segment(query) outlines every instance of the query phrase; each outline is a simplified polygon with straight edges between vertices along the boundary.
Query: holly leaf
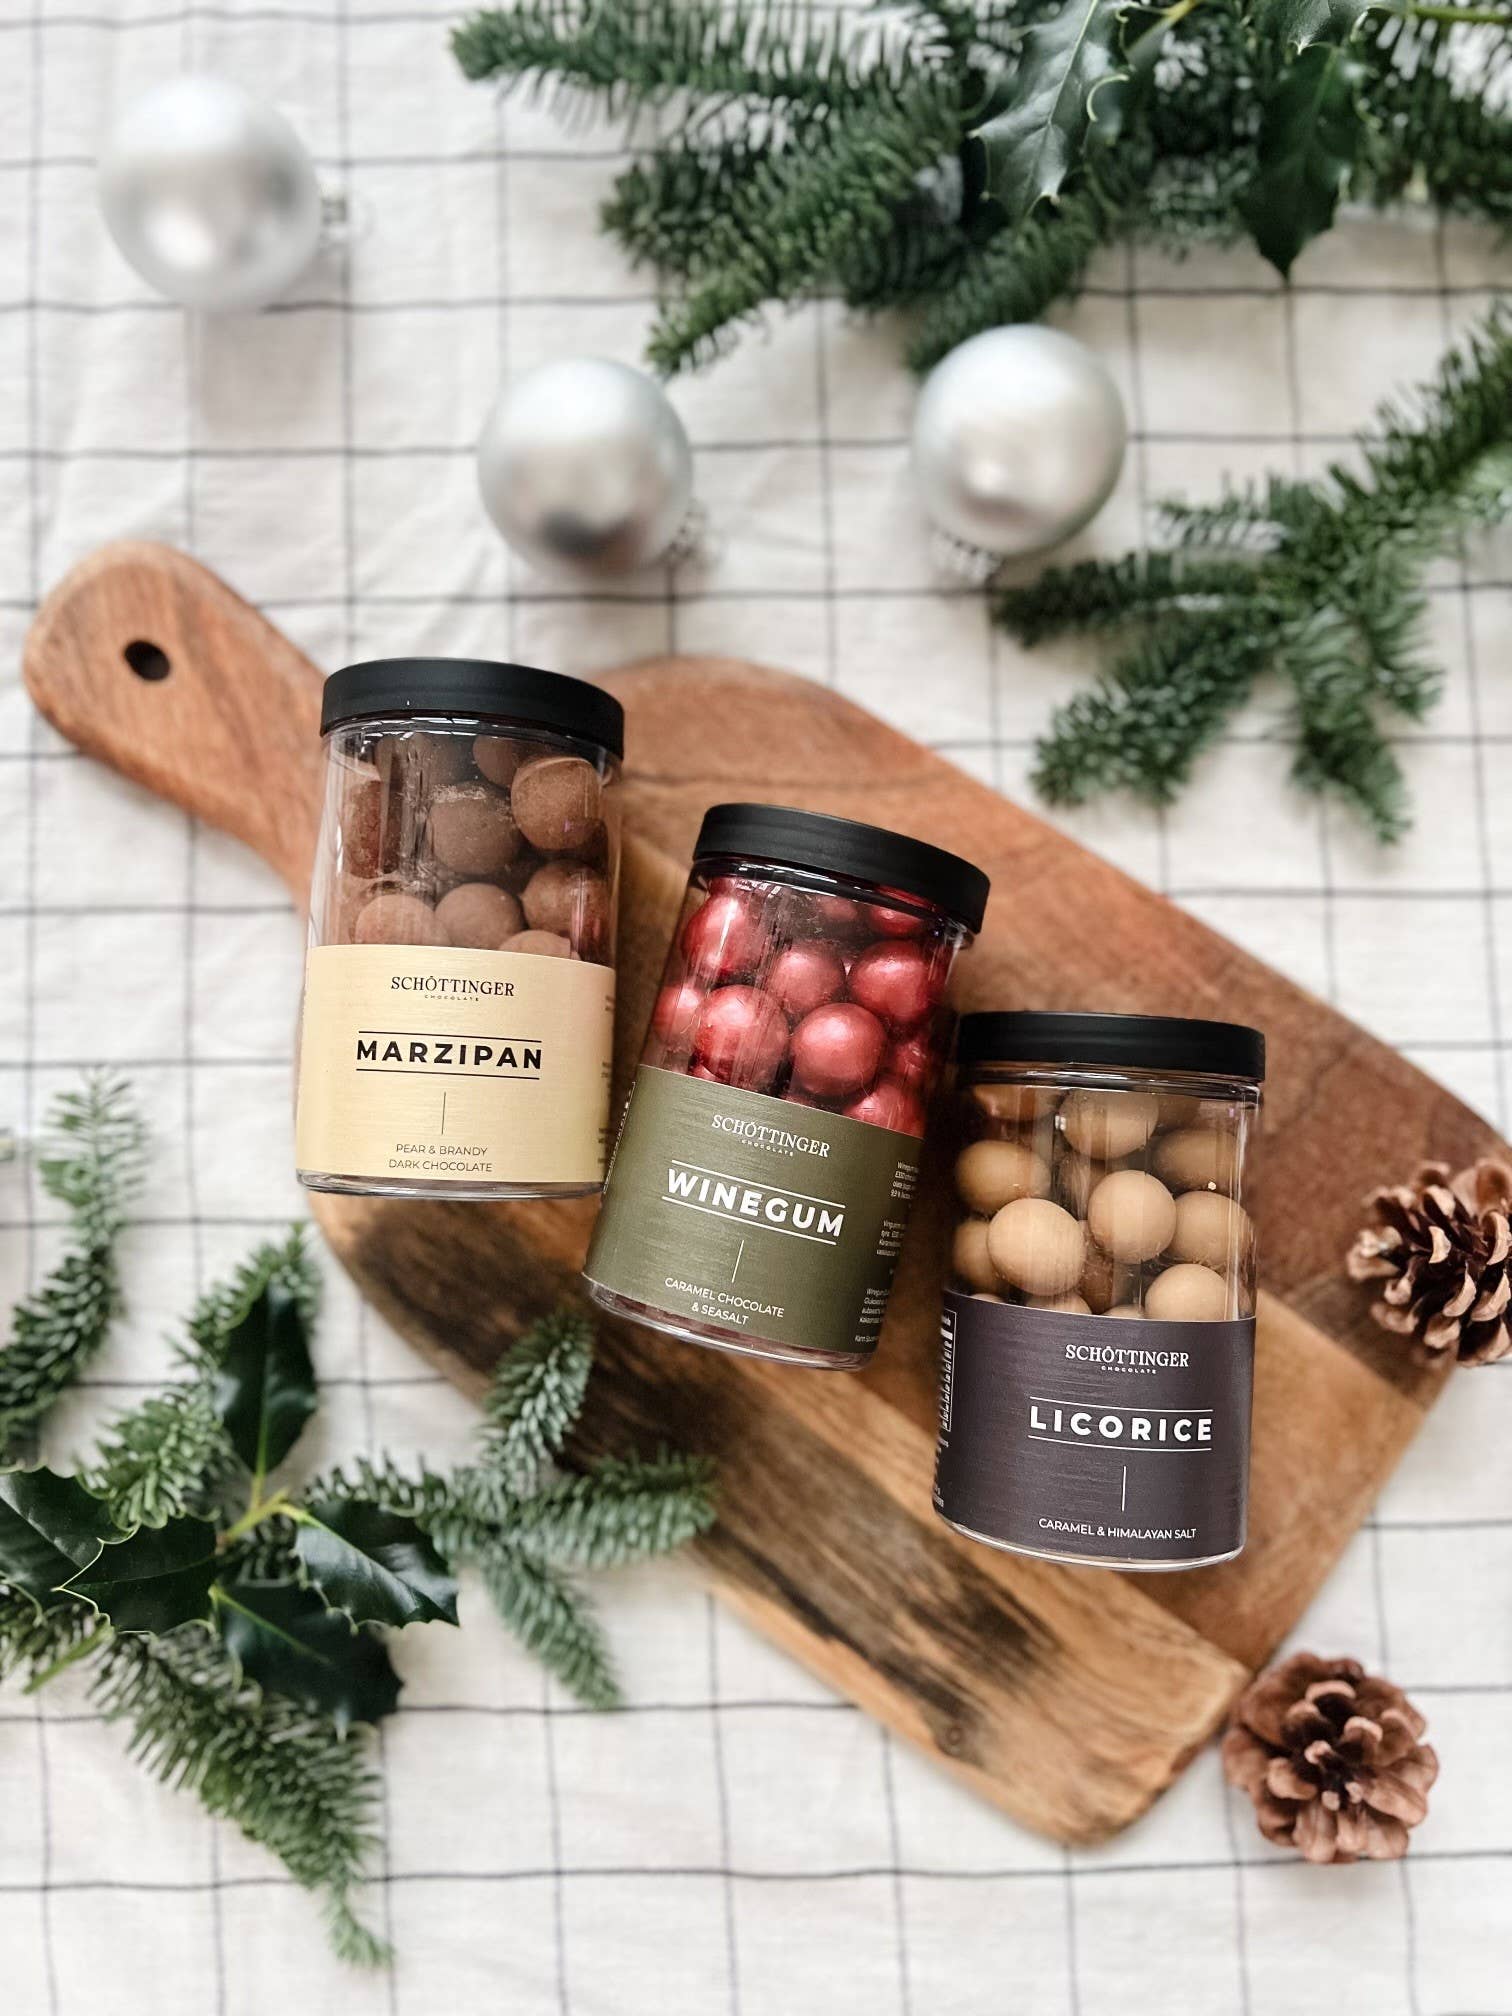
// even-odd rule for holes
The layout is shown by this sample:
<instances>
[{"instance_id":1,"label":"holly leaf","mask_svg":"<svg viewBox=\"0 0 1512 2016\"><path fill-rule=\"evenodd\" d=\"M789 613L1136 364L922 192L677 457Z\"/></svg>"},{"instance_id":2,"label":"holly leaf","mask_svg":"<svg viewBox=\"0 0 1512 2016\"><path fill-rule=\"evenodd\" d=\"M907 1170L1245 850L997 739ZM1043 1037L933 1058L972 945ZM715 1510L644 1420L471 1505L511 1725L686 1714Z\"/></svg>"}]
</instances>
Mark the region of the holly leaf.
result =
<instances>
[{"instance_id":1,"label":"holly leaf","mask_svg":"<svg viewBox=\"0 0 1512 2016\"><path fill-rule=\"evenodd\" d=\"M426 1532L413 1520L361 1499L341 1499L297 1510L296 1552L309 1578L333 1607L345 1612L354 1622L403 1626L413 1622L457 1622L457 1582Z\"/></svg>"},{"instance_id":2,"label":"holly leaf","mask_svg":"<svg viewBox=\"0 0 1512 2016\"><path fill-rule=\"evenodd\" d=\"M182 1624L208 1618L216 1564L216 1530L213 1522L181 1516L158 1528L142 1528L123 1539L105 1545L93 1560L66 1584L67 1592L88 1602L119 1632L165 1633Z\"/></svg>"},{"instance_id":3,"label":"holly leaf","mask_svg":"<svg viewBox=\"0 0 1512 2016\"><path fill-rule=\"evenodd\" d=\"M240 1579L216 1584L213 1594L222 1639L246 1675L267 1691L285 1696L332 1718L343 1731L355 1722L374 1723L396 1710L401 1685L381 1638L327 1607L316 1592L298 1585Z\"/></svg>"},{"instance_id":4,"label":"holly leaf","mask_svg":"<svg viewBox=\"0 0 1512 2016\"><path fill-rule=\"evenodd\" d=\"M215 1403L238 1458L258 1481L265 1477L289 1455L316 1405L316 1388L305 1319L298 1302L285 1285L275 1280L263 1287L228 1333L216 1382Z\"/></svg>"},{"instance_id":5,"label":"holly leaf","mask_svg":"<svg viewBox=\"0 0 1512 2016\"><path fill-rule=\"evenodd\" d=\"M977 130L973 138L982 153L985 188L1015 222L1024 219L1040 201L1056 197L1081 151L1097 113L1094 100L1123 74L1114 46L1128 0L1066 0L1060 11L1031 29L1024 42L1012 103ZM1109 92L1106 137L1112 138L1117 125L1117 94Z\"/></svg>"},{"instance_id":6,"label":"holly leaf","mask_svg":"<svg viewBox=\"0 0 1512 2016\"><path fill-rule=\"evenodd\" d=\"M1356 91L1359 69L1338 46L1316 41L1301 51L1282 72L1261 113L1257 176L1241 208L1261 252L1285 276L1308 241L1330 228L1365 132Z\"/></svg>"},{"instance_id":7,"label":"holly leaf","mask_svg":"<svg viewBox=\"0 0 1512 2016\"><path fill-rule=\"evenodd\" d=\"M0 1472L0 1581L28 1596L40 1608L50 1607L71 1577L97 1560L105 1540L117 1531L104 1503L73 1478L40 1468Z\"/></svg>"}]
</instances>

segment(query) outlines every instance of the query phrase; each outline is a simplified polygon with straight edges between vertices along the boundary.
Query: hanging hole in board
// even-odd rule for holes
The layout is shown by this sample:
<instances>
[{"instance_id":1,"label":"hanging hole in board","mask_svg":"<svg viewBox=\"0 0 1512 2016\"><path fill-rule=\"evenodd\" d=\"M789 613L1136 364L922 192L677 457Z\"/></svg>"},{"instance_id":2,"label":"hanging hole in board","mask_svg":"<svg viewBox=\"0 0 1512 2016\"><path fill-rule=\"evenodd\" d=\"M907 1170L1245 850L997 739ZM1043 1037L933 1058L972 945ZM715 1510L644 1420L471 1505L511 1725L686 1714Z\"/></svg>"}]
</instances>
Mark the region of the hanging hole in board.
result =
<instances>
[{"instance_id":1,"label":"hanging hole in board","mask_svg":"<svg viewBox=\"0 0 1512 2016\"><path fill-rule=\"evenodd\" d=\"M149 640L137 639L125 645L123 656L133 673L145 681L156 682L166 679L171 671L171 663L166 653L157 645Z\"/></svg>"}]
</instances>

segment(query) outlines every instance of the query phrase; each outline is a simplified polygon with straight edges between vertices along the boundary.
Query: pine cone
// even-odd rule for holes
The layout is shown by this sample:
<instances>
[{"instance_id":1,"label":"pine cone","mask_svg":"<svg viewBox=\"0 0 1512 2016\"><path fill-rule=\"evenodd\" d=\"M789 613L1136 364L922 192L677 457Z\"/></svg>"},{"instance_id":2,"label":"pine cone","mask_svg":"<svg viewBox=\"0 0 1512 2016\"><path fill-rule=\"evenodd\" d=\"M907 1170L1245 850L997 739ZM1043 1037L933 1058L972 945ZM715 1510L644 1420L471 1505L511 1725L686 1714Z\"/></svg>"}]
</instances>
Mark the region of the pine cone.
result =
<instances>
[{"instance_id":1,"label":"pine cone","mask_svg":"<svg viewBox=\"0 0 1512 2016\"><path fill-rule=\"evenodd\" d=\"M1452 1178L1446 1163L1424 1164L1413 1185L1382 1188L1366 1200L1374 1221L1360 1232L1345 1262L1351 1279L1389 1282L1371 1309L1376 1322L1402 1335L1417 1335L1430 1358L1452 1350L1462 1364L1486 1364L1512 1351L1507 1315L1512 1293L1509 1259L1512 1255L1512 1170L1499 1161L1484 1158Z\"/></svg>"},{"instance_id":2,"label":"pine cone","mask_svg":"<svg viewBox=\"0 0 1512 2016\"><path fill-rule=\"evenodd\" d=\"M1222 1745L1222 1762L1229 1781L1247 1791L1255 1803L1260 1832L1275 1845L1292 1847L1312 1863L1397 1859L1407 1852L1409 1830L1426 1816L1428 1791L1439 1773L1436 1752L1421 1741L1427 1722L1392 1682L1366 1674L1358 1662L1299 1653L1259 1677L1238 1700Z\"/></svg>"}]
</instances>

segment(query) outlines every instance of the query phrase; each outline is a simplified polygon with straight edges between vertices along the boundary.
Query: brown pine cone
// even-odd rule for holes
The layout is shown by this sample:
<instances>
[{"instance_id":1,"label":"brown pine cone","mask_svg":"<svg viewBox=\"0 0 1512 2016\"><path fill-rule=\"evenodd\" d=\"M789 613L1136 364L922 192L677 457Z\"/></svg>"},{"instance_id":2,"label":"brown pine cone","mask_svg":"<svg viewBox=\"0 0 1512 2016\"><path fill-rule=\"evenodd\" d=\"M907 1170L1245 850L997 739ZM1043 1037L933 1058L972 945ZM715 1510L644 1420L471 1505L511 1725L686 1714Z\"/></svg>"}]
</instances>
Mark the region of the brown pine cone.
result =
<instances>
[{"instance_id":1,"label":"brown pine cone","mask_svg":"<svg viewBox=\"0 0 1512 2016\"><path fill-rule=\"evenodd\" d=\"M1512 1295L1508 1261L1512 1254L1512 1170L1499 1161L1484 1158L1452 1178L1446 1163L1425 1164L1412 1185L1383 1188L1366 1200L1374 1221L1360 1232L1346 1260L1348 1275L1355 1281L1384 1280L1388 1283L1371 1309L1376 1322L1403 1335L1418 1335L1429 1357L1453 1351L1461 1363L1479 1365L1497 1360L1512 1350L1507 1314Z\"/></svg>"},{"instance_id":2,"label":"brown pine cone","mask_svg":"<svg viewBox=\"0 0 1512 2016\"><path fill-rule=\"evenodd\" d=\"M1426 1720L1391 1681L1368 1675L1353 1659L1324 1659L1304 1651L1261 1674L1236 1703L1221 1749L1226 1777L1251 1795L1264 1838L1318 1863L1397 1859L1407 1852L1409 1831L1426 1816L1427 1794L1438 1773L1437 1753L1422 1741Z\"/></svg>"}]
</instances>

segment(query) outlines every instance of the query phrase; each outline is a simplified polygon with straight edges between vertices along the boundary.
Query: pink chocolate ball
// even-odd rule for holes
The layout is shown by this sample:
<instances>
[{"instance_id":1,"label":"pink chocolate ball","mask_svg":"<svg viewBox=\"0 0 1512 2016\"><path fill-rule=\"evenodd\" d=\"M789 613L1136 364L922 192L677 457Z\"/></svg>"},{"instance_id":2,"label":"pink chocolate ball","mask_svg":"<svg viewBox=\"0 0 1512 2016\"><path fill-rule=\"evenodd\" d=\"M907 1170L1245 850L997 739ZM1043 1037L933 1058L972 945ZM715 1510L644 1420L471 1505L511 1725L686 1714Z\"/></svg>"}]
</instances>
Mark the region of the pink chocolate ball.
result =
<instances>
[{"instance_id":1,"label":"pink chocolate ball","mask_svg":"<svg viewBox=\"0 0 1512 2016\"><path fill-rule=\"evenodd\" d=\"M855 900L835 895L815 895L810 898L811 913L815 922L830 933L838 935L854 934L863 927L864 917L863 906Z\"/></svg>"},{"instance_id":2,"label":"pink chocolate ball","mask_svg":"<svg viewBox=\"0 0 1512 2016\"><path fill-rule=\"evenodd\" d=\"M849 977L850 996L896 1029L905 1030L920 1022L938 998L931 958L921 946L911 942L879 942L869 947L853 964Z\"/></svg>"},{"instance_id":3,"label":"pink chocolate ball","mask_svg":"<svg viewBox=\"0 0 1512 2016\"><path fill-rule=\"evenodd\" d=\"M868 905L866 911L866 925L878 936L899 939L919 936L925 930L926 918L917 911L885 905ZM904 894L900 892L888 891L883 893Z\"/></svg>"},{"instance_id":4,"label":"pink chocolate ball","mask_svg":"<svg viewBox=\"0 0 1512 2016\"><path fill-rule=\"evenodd\" d=\"M841 1108L844 1115L868 1124L919 1137L924 1135L926 1117L923 1102L912 1089L894 1080L885 1078Z\"/></svg>"},{"instance_id":5,"label":"pink chocolate ball","mask_svg":"<svg viewBox=\"0 0 1512 2016\"><path fill-rule=\"evenodd\" d=\"M882 1067L884 1077L922 1093L932 1077L936 1067L935 1049L927 1032L921 1031L895 1039L887 1051Z\"/></svg>"},{"instance_id":6,"label":"pink chocolate ball","mask_svg":"<svg viewBox=\"0 0 1512 2016\"><path fill-rule=\"evenodd\" d=\"M694 1047L697 1058L718 1080L755 1090L765 1089L777 1075L787 1053L788 1026L780 1008L765 991L742 984L716 988L703 1002L694 1025Z\"/></svg>"},{"instance_id":7,"label":"pink chocolate ball","mask_svg":"<svg viewBox=\"0 0 1512 2016\"><path fill-rule=\"evenodd\" d=\"M705 998L704 990L691 982L684 981L664 986L658 995L651 1017L651 1029L658 1039L669 1048L683 1051L691 1047L696 1019Z\"/></svg>"},{"instance_id":8,"label":"pink chocolate ball","mask_svg":"<svg viewBox=\"0 0 1512 2016\"><path fill-rule=\"evenodd\" d=\"M730 981L752 971L760 962L764 949L764 935L759 918L744 895L733 893L712 893L702 906L690 916L682 931L681 944L691 973L710 982Z\"/></svg>"},{"instance_id":9,"label":"pink chocolate ball","mask_svg":"<svg viewBox=\"0 0 1512 2016\"><path fill-rule=\"evenodd\" d=\"M845 989L845 969L839 957L827 946L817 941L803 941L785 947L772 963L767 979L767 987L791 1019L799 1020L823 1004L837 998Z\"/></svg>"},{"instance_id":10,"label":"pink chocolate ball","mask_svg":"<svg viewBox=\"0 0 1512 2016\"><path fill-rule=\"evenodd\" d=\"M875 1077L885 1048L886 1034L881 1022L867 1008L851 1003L831 1003L814 1010L797 1025L792 1038L795 1082L802 1088L828 1099L861 1091Z\"/></svg>"}]
</instances>

